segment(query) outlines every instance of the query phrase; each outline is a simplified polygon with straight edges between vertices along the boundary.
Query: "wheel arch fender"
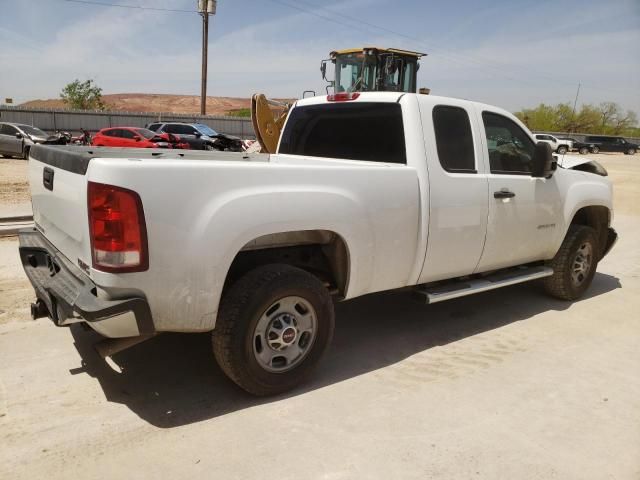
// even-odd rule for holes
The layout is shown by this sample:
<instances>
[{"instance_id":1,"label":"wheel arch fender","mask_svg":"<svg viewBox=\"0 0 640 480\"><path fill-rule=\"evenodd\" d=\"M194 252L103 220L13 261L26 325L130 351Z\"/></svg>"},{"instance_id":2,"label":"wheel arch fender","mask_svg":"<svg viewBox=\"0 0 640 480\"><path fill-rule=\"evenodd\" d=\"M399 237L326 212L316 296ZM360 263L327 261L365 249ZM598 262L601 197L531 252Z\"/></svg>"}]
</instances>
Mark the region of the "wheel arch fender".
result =
<instances>
[{"instance_id":1,"label":"wheel arch fender","mask_svg":"<svg viewBox=\"0 0 640 480\"><path fill-rule=\"evenodd\" d=\"M189 251L194 252L192 269L199 272L195 276L198 280L197 310L201 315L200 324L210 329L214 328L219 302L234 260L249 244L267 236L291 232L326 231L337 236L344 245L347 253L348 264L347 295L372 275L373 262L365 260L372 255L374 232L366 208L362 203L347 192L337 189L287 188L287 194L268 188L252 188L230 191L216 197L202 208L190 235Z\"/></svg>"}]
</instances>

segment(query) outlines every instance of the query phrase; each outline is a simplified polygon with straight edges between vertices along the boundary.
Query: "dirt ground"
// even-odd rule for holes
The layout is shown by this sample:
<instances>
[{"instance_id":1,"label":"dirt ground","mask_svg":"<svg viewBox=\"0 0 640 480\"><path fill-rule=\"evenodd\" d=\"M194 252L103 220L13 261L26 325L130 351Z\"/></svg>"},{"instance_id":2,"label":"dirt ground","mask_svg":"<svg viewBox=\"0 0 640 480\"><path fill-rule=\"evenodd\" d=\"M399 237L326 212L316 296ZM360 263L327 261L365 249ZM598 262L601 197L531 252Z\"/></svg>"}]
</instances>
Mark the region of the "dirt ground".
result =
<instances>
[{"instance_id":1,"label":"dirt ground","mask_svg":"<svg viewBox=\"0 0 640 480\"><path fill-rule=\"evenodd\" d=\"M28 162L18 159L9 159L0 156L0 205L6 205L17 204L26 202L30 202L30 198L27 178L28 172Z\"/></svg>"},{"instance_id":2,"label":"dirt ground","mask_svg":"<svg viewBox=\"0 0 640 480\"><path fill-rule=\"evenodd\" d=\"M225 379L211 356L209 335L165 334L115 356L121 374L108 367L92 350L98 336L76 325L68 329L54 328L48 320L28 321L27 306L33 296L20 268L15 239L0 240L0 478L22 479L41 478L208 478L350 479L354 478L451 479L640 479L640 171L640 156L597 155L615 183L615 225L621 240L600 265L586 298L570 304L545 297L535 285L521 285L429 306L416 303L406 293L394 292L372 295L338 305L334 344L310 383L287 395L268 399L250 398ZM5 163L0 159L0 178L10 178Z\"/></svg>"}]
</instances>

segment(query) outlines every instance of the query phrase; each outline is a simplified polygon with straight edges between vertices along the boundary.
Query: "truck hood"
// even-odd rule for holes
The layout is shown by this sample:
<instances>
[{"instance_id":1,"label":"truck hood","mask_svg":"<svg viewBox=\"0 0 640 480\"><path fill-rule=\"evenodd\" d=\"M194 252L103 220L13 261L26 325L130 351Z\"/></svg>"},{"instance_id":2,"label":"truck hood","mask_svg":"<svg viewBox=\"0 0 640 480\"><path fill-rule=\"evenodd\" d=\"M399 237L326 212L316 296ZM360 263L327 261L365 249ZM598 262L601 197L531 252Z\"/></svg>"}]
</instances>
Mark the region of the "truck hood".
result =
<instances>
[{"instance_id":1,"label":"truck hood","mask_svg":"<svg viewBox=\"0 0 640 480\"><path fill-rule=\"evenodd\" d=\"M593 161L587 157L583 156L567 155L558 155L558 166L566 169L570 169L576 166L591 162Z\"/></svg>"},{"instance_id":2,"label":"truck hood","mask_svg":"<svg viewBox=\"0 0 640 480\"><path fill-rule=\"evenodd\" d=\"M571 169L583 171L603 176L607 176L608 175L606 170L599 162L584 156L563 155L565 156L557 156L557 163L559 167L566 169Z\"/></svg>"}]
</instances>

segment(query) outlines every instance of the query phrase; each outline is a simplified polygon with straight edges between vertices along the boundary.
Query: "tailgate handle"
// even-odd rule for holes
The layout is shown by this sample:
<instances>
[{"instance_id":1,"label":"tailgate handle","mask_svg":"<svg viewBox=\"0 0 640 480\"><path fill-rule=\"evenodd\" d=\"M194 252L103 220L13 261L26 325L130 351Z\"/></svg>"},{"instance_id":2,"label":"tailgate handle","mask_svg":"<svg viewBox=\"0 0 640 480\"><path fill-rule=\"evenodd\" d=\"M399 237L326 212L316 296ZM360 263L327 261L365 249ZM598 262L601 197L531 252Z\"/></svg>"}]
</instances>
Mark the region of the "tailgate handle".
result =
<instances>
[{"instance_id":1,"label":"tailgate handle","mask_svg":"<svg viewBox=\"0 0 640 480\"><path fill-rule=\"evenodd\" d=\"M43 184L45 188L49 190L53 190L54 172L54 170L48 167L45 167L43 171Z\"/></svg>"}]
</instances>

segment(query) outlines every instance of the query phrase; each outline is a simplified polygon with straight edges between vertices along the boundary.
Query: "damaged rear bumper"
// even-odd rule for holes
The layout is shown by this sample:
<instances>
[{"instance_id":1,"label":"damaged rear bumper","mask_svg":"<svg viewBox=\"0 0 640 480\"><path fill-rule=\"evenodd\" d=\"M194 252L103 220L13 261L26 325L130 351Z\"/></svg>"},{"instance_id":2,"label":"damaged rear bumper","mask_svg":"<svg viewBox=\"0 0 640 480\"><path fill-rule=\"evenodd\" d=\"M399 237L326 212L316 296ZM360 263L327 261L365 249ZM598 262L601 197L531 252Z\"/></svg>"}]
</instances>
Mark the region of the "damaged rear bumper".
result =
<instances>
[{"instance_id":1,"label":"damaged rear bumper","mask_svg":"<svg viewBox=\"0 0 640 480\"><path fill-rule=\"evenodd\" d=\"M32 308L32 316L49 316L57 326L64 326L81 321L86 321L93 329L107 337L125 337L154 334L155 330L149 306L145 298L137 297L114 300L99 298L97 288L88 276L63 255L35 228L30 228L19 231L19 250L23 268L35 291L38 301Z\"/></svg>"}]
</instances>

